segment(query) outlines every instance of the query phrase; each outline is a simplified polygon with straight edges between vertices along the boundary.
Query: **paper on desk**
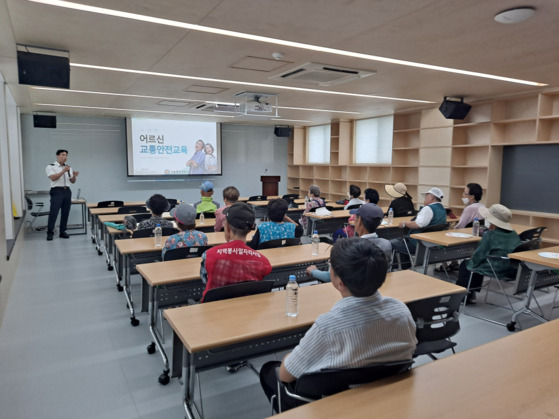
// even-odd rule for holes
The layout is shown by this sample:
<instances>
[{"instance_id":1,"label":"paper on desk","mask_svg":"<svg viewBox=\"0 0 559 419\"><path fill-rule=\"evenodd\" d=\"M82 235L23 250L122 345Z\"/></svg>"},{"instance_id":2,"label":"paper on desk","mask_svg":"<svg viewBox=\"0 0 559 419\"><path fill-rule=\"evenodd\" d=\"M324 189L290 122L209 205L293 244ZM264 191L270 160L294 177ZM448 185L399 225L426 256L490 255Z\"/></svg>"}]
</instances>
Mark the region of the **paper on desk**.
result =
<instances>
[{"instance_id":1,"label":"paper on desk","mask_svg":"<svg viewBox=\"0 0 559 419\"><path fill-rule=\"evenodd\" d=\"M538 255L545 258L558 259L559 259L559 253L549 252L539 252Z\"/></svg>"},{"instance_id":2,"label":"paper on desk","mask_svg":"<svg viewBox=\"0 0 559 419\"><path fill-rule=\"evenodd\" d=\"M463 238L469 238L474 236L472 234L456 232L449 232L445 234L447 235L446 236L452 237Z\"/></svg>"},{"instance_id":3,"label":"paper on desk","mask_svg":"<svg viewBox=\"0 0 559 419\"><path fill-rule=\"evenodd\" d=\"M385 220L384 219L381 223L381 225L386 226L390 224Z\"/></svg>"}]
</instances>

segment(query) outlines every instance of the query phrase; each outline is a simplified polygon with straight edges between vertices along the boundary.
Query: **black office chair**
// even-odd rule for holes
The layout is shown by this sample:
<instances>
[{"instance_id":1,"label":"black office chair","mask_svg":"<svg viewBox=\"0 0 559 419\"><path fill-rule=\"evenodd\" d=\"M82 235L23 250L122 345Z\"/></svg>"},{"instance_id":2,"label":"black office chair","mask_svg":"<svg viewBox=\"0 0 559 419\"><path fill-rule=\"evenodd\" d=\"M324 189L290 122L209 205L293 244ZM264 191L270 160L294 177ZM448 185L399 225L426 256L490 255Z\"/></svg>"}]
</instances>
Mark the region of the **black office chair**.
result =
<instances>
[{"instance_id":1,"label":"black office chair","mask_svg":"<svg viewBox=\"0 0 559 419\"><path fill-rule=\"evenodd\" d=\"M355 386L371 382L409 371L414 360L403 360L386 363L378 363L365 367L345 369L325 369L318 372L304 374L293 383L285 384L278 379L277 401L278 413L281 413L281 399L282 389L284 389L287 395L297 400L299 405L309 403L320 399L349 389ZM272 406L274 406L275 397L272 397Z\"/></svg>"},{"instance_id":2,"label":"black office chair","mask_svg":"<svg viewBox=\"0 0 559 419\"><path fill-rule=\"evenodd\" d=\"M215 218L215 213L213 212L204 212L204 218L206 219ZM202 213L197 213L196 215L196 219L199 219L201 214Z\"/></svg>"},{"instance_id":3,"label":"black office chair","mask_svg":"<svg viewBox=\"0 0 559 419\"><path fill-rule=\"evenodd\" d=\"M450 348L455 354L454 347L458 344L449 339L460 331L459 317L459 311L460 305L466 293L448 295L430 298L412 302L407 304L416 324L416 335L418 342L413 358L423 355L427 355L434 360L438 359L432 354L444 352Z\"/></svg>"},{"instance_id":4,"label":"black office chair","mask_svg":"<svg viewBox=\"0 0 559 419\"><path fill-rule=\"evenodd\" d=\"M150 228L144 228L146 229L135 230L132 235L132 238L137 238L154 237L154 230ZM179 232L179 230L175 228L162 228L162 236L169 236L175 234Z\"/></svg>"},{"instance_id":5,"label":"black office chair","mask_svg":"<svg viewBox=\"0 0 559 419\"><path fill-rule=\"evenodd\" d=\"M191 246L189 247L183 247L172 249L167 250L164 256L163 261L167 261L174 260L190 258L195 257L201 257L203 253L207 250L213 246Z\"/></svg>"},{"instance_id":6,"label":"black office chair","mask_svg":"<svg viewBox=\"0 0 559 419\"><path fill-rule=\"evenodd\" d=\"M360 208L363 204L354 204L350 206L346 209L348 210L351 210Z\"/></svg>"},{"instance_id":7,"label":"black office chair","mask_svg":"<svg viewBox=\"0 0 559 419\"><path fill-rule=\"evenodd\" d=\"M124 203L123 201L112 200L108 200L106 201L102 201L97 203L97 208L117 207L121 207L125 204Z\"/></svg>"},{"instance_id":8,"label":"black office chair","mask_svg":"<svg viewBox=\"0 0 559 419\"><path fill-rule=\"evenodd\" d=\"M261 281L246 281L211 289L206 292L203 301L205 303L227 299L259 294L271 292L274 282L270 280L263 280Z\"/></svg>"},{"instance_id":9,"label":"black office chair","mask_svg":"<svg viewBox=\"0 0 559 419\"><path fill-rule=\"evenodd\" d=\"M537 227L525 231L520 234L519 235L520 240L524 242L527 241L533 240L534 239L538 239L540 243L541 241L541 237L544 231L547 230L547 227Z\"/></svg>"},{"instance_id":10,"label":"black office chair","mask_svg":"<svg viewBox=\"0 0 559 419\"><path fill-rule=\"evenodd\" d=\"M290 200L294 200L299 198L299 195L297 194L286 194L282 196L282 200L283 199L289 202Z\"/></svg>"},{"instance_id":11,"label":"black office chair","mask_svg":"<svg viewBox=\"0 0 559 419\"><path fill-rule=\"evenodd\" d=\"M503 308L514 310L509 294L507 294L503 286L502 281L509 282L515 280L518 273L518 267L521 263L519 260L512 259L507 256L493 255L491 254L487 256L487 261L493 275L487 275L484 273L473 270L468 281L467 287L468 293L472 287L471 283L473 274L476 273L489 277L489 282L485 285L488 290L485 297L485 301L487 304L488 291L489 293L491 283L496 279L500 292L506 299L508 306ZM535 238L533 239L522 243L515 248L511 253L515 253L538 249L540 246L540 238ZM471 316L498 325L504 326L510 331L514 331L516 322L510 322L506 324L489 318L473 316L469 313L467 314ZM497 265L501 263L501 272L503 267L502 263L509 263L511 268L510 271L515 272L514 276L509 277L501 274L497 276L496 269ZM534 299L539 307L539 304L534 296Z\"/></svg>"},{"instance_id":12,"label":"black office chair","mask_svg":"<svg viewBox=\"0 0 559 419\"><path fill-rule=\"evenodd\" d=\"M309 210L309 212L317 212L315 211L319 208L325 208L329 211L333 211L334 209L334 207L327 205L323 206L325 207L314 207Z\"/></svg>"},{"instance_id":13,"label":"black office chair","mask_svg":"<svg viewBox=\"0 0 559 419\"><path fill-rule=\"evenodd\" d=\"M257 195L253 196L250 196L248 199L248 201L265 201L267 200L267 196L265 195Z\"/></svg>"},{"instance_id":14,"label":"black office chair","mask_svg":"<svg viewBox=\"0 0 559 419\"><path fill-rule=\"evenodd\" d=\"M30 215L34 218L29 222L29 227L34 230L40 231L45 229L47 226L38 227L34 227L34 223L38 217L48 216L50 212L43 210L44 206L44 202L38 202L34 203L26 194L24 197L26 201L27 206L27 210L30 211Z\"/></svg>"},{"instance_id":15,"label":"black office chair","mask_svg":"<svg viewBox=\"0 0 559 419\"><path fill-rule=\"evenodd\" d=\"M151 218L152 215L149 213L135 213L131 215L136 219L137 223L138 223L144 220Z\"/></svg>"},{"instance_id":16,"label":"black office chair","mask_svg":"<svg viewBox=\"0 0 559 419\"><path fill-rule=\"evenodd\" d=\"M140 213L144 213L148 212L147 208L144 206L123 206L118 209L117 213L120 214L129 214Z\"/></svg>"},{"instance_id":17,"label":"black office chair","mask_svg":"<svg viewBox=\"0 0 559 419\"><path fill-rule=\"evenodd\" d=\"M299 245L301 244L300 239L301 238L285 238L283 239L275 239L260 243L258 247L258 250L265 249L281 247L286 247L290 246Z\"/></svg>"}]
</instances>

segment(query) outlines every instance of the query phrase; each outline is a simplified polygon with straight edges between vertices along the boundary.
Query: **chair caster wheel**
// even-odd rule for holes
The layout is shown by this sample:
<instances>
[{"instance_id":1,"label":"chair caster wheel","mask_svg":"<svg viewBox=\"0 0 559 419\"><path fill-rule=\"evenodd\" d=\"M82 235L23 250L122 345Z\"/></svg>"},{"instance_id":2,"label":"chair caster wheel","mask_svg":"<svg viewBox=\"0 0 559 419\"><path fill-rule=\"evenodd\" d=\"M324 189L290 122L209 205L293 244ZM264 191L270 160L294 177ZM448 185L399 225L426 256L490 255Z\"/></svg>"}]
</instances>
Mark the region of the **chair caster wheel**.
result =
<instances>
[{"instance_id":1,"label":"chair caster wheel","mask_svg":"<svg viewBox=\"0 0 559 419\"><path fill-rule=\"evenodd\" d=\"M108 265L107 267L108 271L113 271L114 267L112 265Z\"/></svg>"},{"instance_id":2,"label":"chair caster wheel","mask_svg":"<svg viewBox=\"0 0 559 419\"><path fill-rule=\"evenodd\" d=\"M116 285L118 291L121 292L123 291L123 286L119 284Z\"/></svg>"},{"instance_id":3,"label":"chair caster wheel","mask_svg":"<svg viewBox=\"0 0 559 419\"><path fill-rule=\"evenodd\" d=\"M147 350L148 354L154 354L156 349L155 343L153 342L147 346Z\"/></svg>"},{"instance_id":4,"label":"chair caster wheel","mask_svg":"<svg viewBox=\"0 0 559 419\"><path fill-rule=\"evenodd\" d=\"M95 242L95 238L91 238L92 243L95 244L96 240Z\"/></svg>"},{"instance_id":5,"label":"chair caster wheel","mask_svg":"<svg viewBox=\"0 0 559 419\"><path fill-rule=\"evenodd\" d=\"M131 325L135 327L139 325L139 320L133 317L130 322L131 322Z\"/></svg>"},{"instance_id":6,"label":"chair caster wheel","mask_svg":"<svg viewBox=\"0 0 559 419\"><path fill-rule=\"evenodd\" d=\"M103 255L103 252L100 250L97 251L97 252L99 256Z\"/></svg>"},{"instance_id":7,"label":"chair caster wheel","mask_svg":"<svg viewBox=\"0 0 559 419\"><path fill-rule=\"evenodd\" d=\"M515 326L516 322L511 322L506 325L507 330L512 332L515 331Z\"/></svg>"},{"instance_id":8,"label":"chair caster wheel","mask_svg":"<svg viewBox=\"0 0 559 419\"><path fill-rule=\"evenodd\" d=\"M170 382L170 378L168 374L164 372L164 373L159 376L158 380L161 385L166 385Z\"/></svg>"},{"instance_id":9,"label":"chair caster wheel","mask_svg":"<svg viewBox=\"0 0 559 419\"><path fill-rule=\"evenodd\" d=\"M248 364L247 361L243 361L241 362L240 362L232 364L226 366L226 371L230 373L231 374L238 372L240 369Z\"/></svg>"}]
</instances>

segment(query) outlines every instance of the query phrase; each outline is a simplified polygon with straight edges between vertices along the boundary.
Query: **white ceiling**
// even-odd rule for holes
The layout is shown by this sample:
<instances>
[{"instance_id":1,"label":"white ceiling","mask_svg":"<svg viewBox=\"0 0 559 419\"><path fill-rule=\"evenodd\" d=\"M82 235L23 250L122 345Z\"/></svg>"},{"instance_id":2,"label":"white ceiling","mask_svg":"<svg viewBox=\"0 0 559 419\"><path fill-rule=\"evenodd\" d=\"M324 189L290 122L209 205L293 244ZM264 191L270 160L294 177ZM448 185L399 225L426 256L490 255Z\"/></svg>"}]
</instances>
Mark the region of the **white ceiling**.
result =
<instances>
[{"instance_id":1,"label":"white ceiling","mask_svg":"<svg viewBox=\"0 0 559 419\"><path fill-rule=\"evenodd\" d=\"M315 125L335 119L356 119L426 106L417 103L286 90L278 87L287 86L430 101L439 104L444 96L464 96L466 102L541 89L525 85L379 62L236 38L69 9L22 0L0 0L0 69L23 112L54 112L58 114L155 117L201 119L197 116L145 113L151 111L194 113L190 106L178 107L159 104L164 97L196 102L213 101L234 102L234 95L243 91L278 93L279 106L334 110L330 112L279 109L280 116L290 125ZM76 0L83 4L194 24L338 49L545 83L552 87L559 87L559 6L554 0L531 0L528 4L536 8L536 15L524 22L512 25L497 24L492 18L500 11L526 4L508 0L314 0ZM36 89L17 84L16 43L69 51L71 63L105 66L189 76L230 80L243 83L205 81L71 67L70 89L150 96L141 98ZM307 62L312 62L377 71L373 76L329 87L323 87L292 81L276 81L269 77ZM249 56L272 61L273 52L282 52L284 62L260 61L274 70L260 71L239 68ZM200 90L198 86L208 86L223 91L215 94L188 92L184 90ZM282 121L259 119L255 123L281 124ZM248 82L269 84L274 86L258 87L241 84ZM205 120L238 121L217 116ZM335 111L358 112L350 114Z\"/></svg>"}]
</instances>

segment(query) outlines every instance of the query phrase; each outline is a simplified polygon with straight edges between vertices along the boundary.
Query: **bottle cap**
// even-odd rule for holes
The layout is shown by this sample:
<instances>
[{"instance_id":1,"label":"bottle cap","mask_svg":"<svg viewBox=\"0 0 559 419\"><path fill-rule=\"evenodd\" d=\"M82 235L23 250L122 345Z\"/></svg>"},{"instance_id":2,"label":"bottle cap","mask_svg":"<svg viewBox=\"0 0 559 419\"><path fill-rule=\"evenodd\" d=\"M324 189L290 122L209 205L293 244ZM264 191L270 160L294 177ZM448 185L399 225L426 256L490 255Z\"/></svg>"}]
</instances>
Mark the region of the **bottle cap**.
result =
<instances>
[{"instance_id":1,"label":"bottle cap","mask_svg":"<svg viewBox=\"0 0 559 419\"><path fill-rule=\"evenodd\" d=\"M290 275L289 277L289 281L294 281L296 280L296 276L294 275Z\"/></svg>"},{"instance_id":2,"label":"bottle cap","mask_svg":"<svg viewBox=\"0 0 559 419\"><path fill-rule=\"evenodd\" d=\"M157 224L156 227L160 227L160 224Z\"/></svg>"},{"instance_id":3,"label":"bottle cap","mask_svg":"<svg viewBox=\"0 0 559 419\"><path fill-rule=\"evenodd\" d=\"M315 229L314 234L318 234L318 231L316 230Z\"/></svg>"}]
</instances>

